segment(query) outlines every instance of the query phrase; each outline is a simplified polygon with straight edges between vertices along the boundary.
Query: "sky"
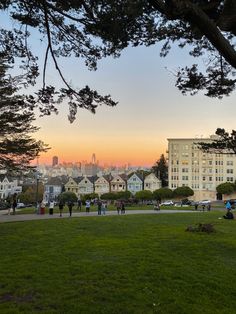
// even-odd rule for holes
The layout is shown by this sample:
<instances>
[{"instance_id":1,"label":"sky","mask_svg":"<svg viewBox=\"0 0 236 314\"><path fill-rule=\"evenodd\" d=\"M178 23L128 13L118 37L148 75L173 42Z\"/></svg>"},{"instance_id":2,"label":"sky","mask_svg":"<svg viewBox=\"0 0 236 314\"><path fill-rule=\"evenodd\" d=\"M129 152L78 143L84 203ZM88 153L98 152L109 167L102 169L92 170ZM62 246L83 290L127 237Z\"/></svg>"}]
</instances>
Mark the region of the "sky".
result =
<instances>
[{"instance_id":1,"label":"sky","mask_svg":"<svg viewBox=\"0 0 236 314\"><path fill-rule=\"evenodd\" d=\"M42 127L37 136L52 147L50 151L40 157L40 163L50 163L53 155L57 155L60 161L78 161L85 160L90 161L93 152L102 165L106 163L116 165L127 163L134 165L152 166L162 153L166 154L168 142L166 138L187 137L207 137L215 132L217 127L223 127L229 130L235 128L236 100L235 94L221 100L208 98L202 94L194 96L183 96L175 86L175 78L171 72L190 61L187 53L175 47L167 58L159 58L160 45L149 47L127 48L118 59L108 58L101 61L96 72L87 70L82 63L72 58L66 61L62 59L61 63L67 76L75 87L82 87L86 84L96 89L102 94L110 94L114 100L119 102L116 107L99 107L95 116L85 110L80 110L76 121L71 125L67 119L68 107L65 103L60 110L60 114L38 119L37 124ZM57 79L56 73L50 75L49 80Z\"/></svg>"},{"instance_id":2,"label":"sky","mask_svg":"<svg viewBox=\"0 0 236 314\"><path fill-rule=\"evenodd\" d=\"M160 58L159 54L161 45L156 45L149 47L129 47L123 51L120 58L114 59L110 57L99 61L97 71L89 71L84 65L82 61L74 58L59 59L59 63L67 79L75 87L81 88L87 85L104 95L110 94L114 100L119 102L116 107L99 106L95 115L80 108L76 119L72 125L67 118L69 106L65 103L60 105L59 114L36 119L36 123L40 128L35 137L47 143L51 148L48 152L41 155L38 162L51 164L52 157L55 155L59 157L59 162L70 162L85 161L90 162L93 152L101 165L106 164L120 165L125 164L152 166L162 153L166 155L168 142L166 138L191 137L207 137L215 132L217 127L222 127L228 130L235 129L236 103L235 93L221 100L208 98L202 94L194 96L183 96L175 86L175 78L172 73L179 67L199 62L197 59L191 59L186 50L174 47L166 58ZM45 43L40 41L37 34L31 43L33 50L37 51L42 66L43 57L45 53ZM61 82L59 76L51 63L48 68L47 75L47 83L61 86ZM41 87L41 77L37 85Z\"/></svg>"}]
</instances>

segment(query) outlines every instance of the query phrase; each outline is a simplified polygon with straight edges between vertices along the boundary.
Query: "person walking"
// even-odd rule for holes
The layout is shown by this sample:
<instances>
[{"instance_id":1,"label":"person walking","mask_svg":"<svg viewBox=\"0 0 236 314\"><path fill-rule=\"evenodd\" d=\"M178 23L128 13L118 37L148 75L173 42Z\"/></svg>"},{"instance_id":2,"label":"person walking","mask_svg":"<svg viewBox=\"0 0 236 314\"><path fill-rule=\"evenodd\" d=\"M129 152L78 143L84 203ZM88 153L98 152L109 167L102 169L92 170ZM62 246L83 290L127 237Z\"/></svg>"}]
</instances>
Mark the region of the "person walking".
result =
<instances>
[{"instance_id":1,"label":"person walking","mask_svg":"<svg viewBox=\"0 0 236 314\"><path fill-rule=\"evenodd\" d=\"M207 211L210 211L211 209L211 204L210 202L207 206Z\"/></svg>"},{"instance_id":2,"label":"person walking","mask_svg":"<svg viewBox=\"0 0 236 314\"><path fill-rule=\"evenodd\" d=\"M120 214L121 206L120 202L118 200L116 203L117 212L118 216Z\"/></svg>"},{"instance_id":3,"label":"person walking","mask_svg":"<svg viewBox=\"0 0 236 314\"><path fill-rule=\"evenodd\" d=\"M59 209L60 217L62 217L62 214L64 206L64 202L61 200L60 199L59 205Z\"/></svg>"},{"instance_id":4,"label":"person walking","mask_svg":"<svg viewBox=\"0 0 236 314\"><path fill-rule=\"evenodd\" d=\"M86 213L89 213L90 212L90 208L91 204L90 200L86 200L85 207L86 209Z\"/></svg>"},{"instance_id":5,"label":"person walking","mask_svg":"<svg viewBox=\"0 0 236 314\"><path fill-rule=\"evenodd\" d=\"M13 211L13 215L17 214L16 213L17 203L16 198L13 199L12 207Z\"/></svg>"},{"instance_id":6,"label":"person walking","mask_svg":"<svg viewBox=\"0 0 236 314\"><path fill-rule=\"evenodd\" d=\"M227 201L226 204L225 208L227 209L225 210L231 210L232 208L230 201Z\"/></svg>"},{"instance_id":7,"label":"person walking","mask_svg":"<svg viewBox=\"0 0 236 314\"><path fill-rule=\"evenodd\" d=\"M159 211L160 209L160 204L158 200L157 202L154 206L154 210Z\"/></svg>"},{"instance_id":8,"label":"person walking","mask_svg":"<svg viewBox=\"0 0 236 314\"><path fill-rule=\"evenodd\" d=\"M74 204L71 200L68 202L69 215L71 218L72 214L72 211Z\"/></svg>"},{"instance_id":9,"label":"person walking","mask_svg":"<svg viewBox=\"0 0 236 314\"><path fill-rule=\"evenodd\" d=\"M78 198L77 205L77 211L78 209L81 213L82 207L82 202L80 198Z\"/></svg>"},{"instance_id":10,"label":"person walking","mask_svg":"<svg viewBox=\"0 0 236 314\"><path fill-rule=\"evenodd\" d=\"M196 201L194 205L196 212L198 209L198 203Z\"/></svg>"},{"instance_id":11,"label":"person walking","mask_svg":"<svg viewBox=\"0 0 236 314\"><path fill-rule=\"evenodd\" d=\"M101 215L102 205L101 199L100 201L99 199L97 203L98 215Z\"/></svg>"},{"instance_id":12,"label":"person walking","mask_svg":"<svg viewBox=\"0 0 236 314\"><path fill-rule=\"evenodd\" d=\"M123 201L121 203L121 214L125 214L125 205Z\"/></svg>"},{"instance_id":13,"label":"person walking","mask_svg":"<svg viewBox=\"0 0 236 314\"><path fill-rule=\"evenodd\" d=\"M106 214L107 204L104 202L102 202L102 208L101 206L102 212L102 214L105 215Z\"/></svg>"},{"instance_id":14,"label":"person walking","mask_svg":"<svg viewBox=\"0 0 236 314\"><path fill-rule=\"evenodd\" d=\"M49 215L53 215L54 205L54 201L50 201L49 206Z\"/></svg>"}]
</instances>

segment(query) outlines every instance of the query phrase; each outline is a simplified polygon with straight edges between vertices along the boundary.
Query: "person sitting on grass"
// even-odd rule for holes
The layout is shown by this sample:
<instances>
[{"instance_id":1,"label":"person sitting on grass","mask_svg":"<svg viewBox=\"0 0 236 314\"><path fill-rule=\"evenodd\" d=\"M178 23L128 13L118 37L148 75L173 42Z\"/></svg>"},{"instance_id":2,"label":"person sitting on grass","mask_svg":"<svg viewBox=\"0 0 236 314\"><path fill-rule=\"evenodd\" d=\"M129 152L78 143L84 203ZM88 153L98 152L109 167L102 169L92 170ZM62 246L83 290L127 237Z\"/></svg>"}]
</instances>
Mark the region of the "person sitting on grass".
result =
<instances>
[{"instance_id":1,"label":"person sitting on grass","mask_svg":"<svg viewBox=\"0 0 236 314\"><path fill-rule=\"evenodd\" d=\"M225 219L234 219L234 216L232 212L231 213L231 209L228 209L227 212L223 217Z\"/></svg>"}]
</instances>

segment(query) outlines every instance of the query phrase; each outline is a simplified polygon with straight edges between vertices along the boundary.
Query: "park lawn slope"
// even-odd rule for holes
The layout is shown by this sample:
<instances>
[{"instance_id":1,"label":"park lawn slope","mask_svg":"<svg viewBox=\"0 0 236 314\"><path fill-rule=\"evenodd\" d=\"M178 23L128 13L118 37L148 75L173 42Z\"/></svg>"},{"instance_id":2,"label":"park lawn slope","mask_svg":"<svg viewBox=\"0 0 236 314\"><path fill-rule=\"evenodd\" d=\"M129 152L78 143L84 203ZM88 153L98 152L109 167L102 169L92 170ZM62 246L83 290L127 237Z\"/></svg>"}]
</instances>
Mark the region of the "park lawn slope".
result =
<instances>
[{"instance_id":1,"label":"park lawn slope","mask_svg":"<svg viewBox=\"0 0 236 314\"><path fill-rule=\"evenodd\" d=\"M198 213L101 217L92 217L10 223L1 224L0 239L0 313L118 313L160 313L167 314L202 313L235 314L236 302L236 221L219 220L220 212ZM200 222L211 222L215 224L216 232L211 234L185 232L186 226Z\"/></svg>"}]
</instances>

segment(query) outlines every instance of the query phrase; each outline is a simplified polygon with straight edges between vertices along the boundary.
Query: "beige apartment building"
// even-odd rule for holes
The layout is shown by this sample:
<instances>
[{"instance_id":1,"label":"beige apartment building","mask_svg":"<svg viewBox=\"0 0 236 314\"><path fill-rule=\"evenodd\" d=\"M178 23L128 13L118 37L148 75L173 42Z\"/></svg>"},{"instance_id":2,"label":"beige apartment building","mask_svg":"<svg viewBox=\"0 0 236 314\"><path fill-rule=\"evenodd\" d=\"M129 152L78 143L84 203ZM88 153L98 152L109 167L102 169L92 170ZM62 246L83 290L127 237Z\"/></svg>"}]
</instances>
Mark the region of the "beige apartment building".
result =
<instances>
[{"instance_id":1,"label":"beige apartment building","mask_svg":"<svg viewBox=\"0 0 236 314\"><path fill-rule=\"evenodd\" d=\"M208 138L174 138L168 139L168 168L169 188L174 189L181 186L188 186L194 190L194 196L190 198L197 200L202 200L204 199L215 200L220 197L217 195L216 188L219 184L226 182L234 182L236 178L236 156L231 154L217 154L205 153L199 149L198 144L200 142L210 142L217 137L213 135Z\"/></svg>"}]
</instances>

